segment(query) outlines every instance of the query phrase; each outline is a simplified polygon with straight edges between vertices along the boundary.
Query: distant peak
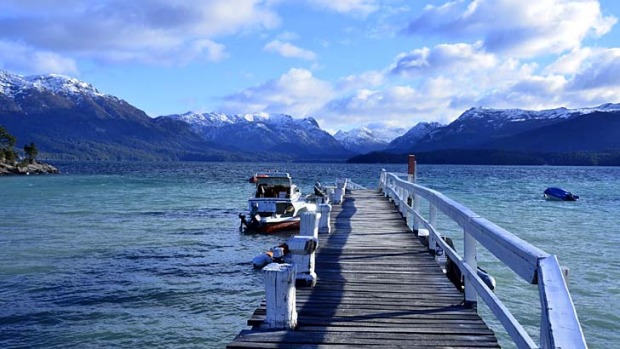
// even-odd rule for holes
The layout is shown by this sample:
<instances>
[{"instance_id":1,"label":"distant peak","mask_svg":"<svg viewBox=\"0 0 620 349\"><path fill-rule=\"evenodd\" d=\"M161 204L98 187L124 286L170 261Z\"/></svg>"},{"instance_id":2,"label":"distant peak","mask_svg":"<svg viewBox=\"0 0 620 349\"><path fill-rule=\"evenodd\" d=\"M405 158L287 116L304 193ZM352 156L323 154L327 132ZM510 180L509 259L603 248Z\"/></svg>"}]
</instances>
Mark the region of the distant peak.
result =
<instances>
[{"instance_id":1,"label":"distant peak","mask_svg":"<svg viewBox=\"0 0 620 349\"><path fill-rule=\"evenodd\" d=\"M22 91L30 89L36 89L40 91L47 91L55 94L68 95L88 95L92 97L113 97L100 92L90 84L68 76L57 74L52 74L29 76L25 77L2 70L0 70L0 92L12 96Z\"/></svg>"},{"instance_id":2,"label":"distant peak","mask_svg":"<svg viewBox=\"0 0 620 349\"><path fill-rule=\"evenodd\" d=\"M57 74L48 74L46 75L31 76L24 78L28 81L32 83L32 86L40 90L48 90L55 93L66 94L84 94L101 97L106 95L100 92L90 84L69 76Z\"/></svg>"}]
</instances>

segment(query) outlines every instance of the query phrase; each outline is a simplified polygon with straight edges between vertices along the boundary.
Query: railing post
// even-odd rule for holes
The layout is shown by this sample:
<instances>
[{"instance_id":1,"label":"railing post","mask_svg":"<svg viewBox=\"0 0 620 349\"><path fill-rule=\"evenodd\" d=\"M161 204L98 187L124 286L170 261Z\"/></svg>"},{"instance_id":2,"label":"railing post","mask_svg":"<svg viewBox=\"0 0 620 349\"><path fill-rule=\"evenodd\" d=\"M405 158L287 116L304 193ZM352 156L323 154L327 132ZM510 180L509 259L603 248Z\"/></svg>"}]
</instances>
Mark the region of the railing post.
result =
<instances>
[{"instance_id":1,"label":"railing post","mask_svg":"<svg viewBox=\"0 0 620 349\"><path fill-rule=\"evenodd\" d=\"M414 211L418 213L420 212L421 204L421 196L417 194L414 194L414 198L413 202L414 206ZM414 215L413 220L413 230L417 235L417 232L419 228L419 223L417 218L418 217Z\"/></svg>"},{"instance_id":2,"label":"railing post","mask_svg":"<svg viewBox=\"0 0 620 349\"><path fill-rule=\"evenodd\" d=\"M384 195L385 197L386 177L386 170L384 169L382 169L380 175L379 185L379 189Z\"/></svg>"},{"instance_id":3,"label":"railing post","mask_svg":"<svg viewBox=\"0 0 620 349\"><path fill-rule=\"evenodd\" d=\"M271 263L264 268L266 299L266 316L262 327L270 329L294 329L297 325L295 277L296 272L294 266L290 264L285 264Z\"/></svg>"},{"instance_id":4,"label":"railing post","mask_svg":"<svg viewBox=\"0 0 620 349\"><path fill-rule=\"evenodd\" d=\"M429 232L429 249L431 249L434 257L437 262L437 244L435 234L433 234ZM429 201L429 222L435 229L436 221L436 210L435 206L431 203Z\"/></svg>"},{"instance_id":5,"label":"railing post","mask_svg":"<svg viewBox=\"0 0 620 349\"><path fill-rule=\"evenodd\" d=\"M472 270L477 271L477 257L476 252L477 242L473 236L466 231L464 231L464 261L470 266ZM465 277L464 283L465 289L464 288L465 298L465 304L467 307L476 308L477 306L477 302L478 294L473 285L472 282Z\"/></svg>"}]
</instances>

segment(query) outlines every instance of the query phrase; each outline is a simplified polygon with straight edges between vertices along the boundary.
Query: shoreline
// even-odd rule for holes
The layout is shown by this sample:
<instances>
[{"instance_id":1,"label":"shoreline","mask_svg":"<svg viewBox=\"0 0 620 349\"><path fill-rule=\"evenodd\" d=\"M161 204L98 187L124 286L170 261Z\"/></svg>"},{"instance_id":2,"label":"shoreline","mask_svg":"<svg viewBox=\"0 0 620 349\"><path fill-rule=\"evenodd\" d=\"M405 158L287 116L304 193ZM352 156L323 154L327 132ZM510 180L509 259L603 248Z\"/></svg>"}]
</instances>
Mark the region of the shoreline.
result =
<instances>
[{"instance_id":1,"label":"shoreline","mask_svg":"<svg viewBox=\"0 0 620 349\"><path fill-rule=\"evenodd\" d=\"M39 163L41 162L35 162L24 165L26 166L21 166L18 164L14 164L16 165L0 162L0 176L7 175L19 175L42 174L57 174L61 172L55 167L46 163Z\"/></svg>"}]
</instances>

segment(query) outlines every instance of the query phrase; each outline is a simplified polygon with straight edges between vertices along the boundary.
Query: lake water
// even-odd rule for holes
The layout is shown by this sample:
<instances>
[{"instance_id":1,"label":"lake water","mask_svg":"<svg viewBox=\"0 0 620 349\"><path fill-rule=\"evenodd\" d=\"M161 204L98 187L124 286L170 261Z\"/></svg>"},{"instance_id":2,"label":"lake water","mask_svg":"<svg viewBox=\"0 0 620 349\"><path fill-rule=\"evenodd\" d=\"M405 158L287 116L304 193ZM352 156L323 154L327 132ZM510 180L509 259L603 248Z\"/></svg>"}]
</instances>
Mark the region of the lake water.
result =
<instances>
[{"instance_id":1,"label":"lake water","mask_svg":"<svg viewBox=\"0 0 620 349\"><path fill-rule=\"evenodd\" d=\"M347 177L370 188L376 188L381 168L404 173L407 165L212 163L80 163L55 163L64 173L57 176L0 177L0 338L0 348L161 348L224 347L242 328L263 297L262 275L249 264L254 255L282 242L284 237L239 234L237 213L245 211L252 186L247 180L254 172L269 169L287 170L307 193L316 181L331 182L338 177ZM620 233L616 220L620 217L620 168L566 167L521 167L418 165L418 182L441 192L547 252L557 255L562 265L570 268L570 290L590 348L618 348L620 316ZM497 294L534 337L538 338L539 307L536 285L527 285L485 251L480 251L479 264L497 277ZM579 202L546 202L541 193L547 186L561 186L581 196ZM459 241L461 230L439 215L439 230ZM506 336L481 305L481 313L498 334L502 344L508 347Z\"/></svg>"}]
</instances>

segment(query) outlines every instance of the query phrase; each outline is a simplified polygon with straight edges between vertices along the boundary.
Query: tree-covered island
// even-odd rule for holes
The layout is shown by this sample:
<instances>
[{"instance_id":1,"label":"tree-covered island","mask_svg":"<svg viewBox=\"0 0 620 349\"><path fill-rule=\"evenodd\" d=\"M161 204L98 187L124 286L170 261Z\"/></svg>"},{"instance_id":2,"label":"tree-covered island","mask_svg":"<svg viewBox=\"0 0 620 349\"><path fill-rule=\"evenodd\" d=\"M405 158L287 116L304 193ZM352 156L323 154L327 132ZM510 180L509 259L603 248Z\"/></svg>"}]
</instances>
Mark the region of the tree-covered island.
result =
<instances>
[{"instance_id":1,"label":"tree-covered island","mask_svg":"<svg viewBox=\"0 0 620 349\"><path fill-rule=\"evenodd\" d=\"M26 144L23 148L24 155L26 156L22 157L15 151L16 138L7 131L4 127L0 125L0 175L20 174L25 175L29 174L52 173L59 173L58 169L48 164L36 161L38 150L35 143Z\"/></svg>"}]
</instances>

